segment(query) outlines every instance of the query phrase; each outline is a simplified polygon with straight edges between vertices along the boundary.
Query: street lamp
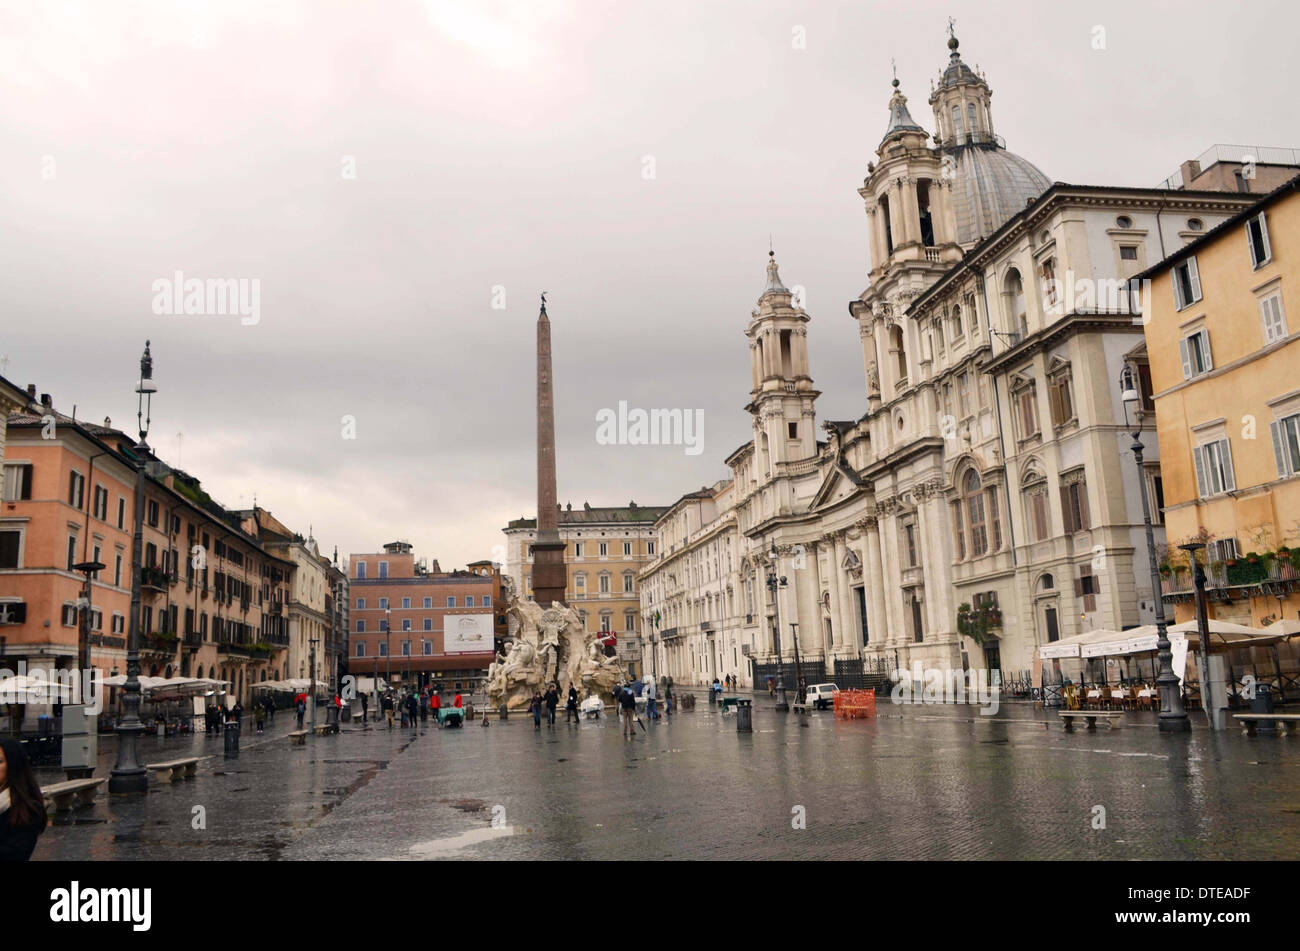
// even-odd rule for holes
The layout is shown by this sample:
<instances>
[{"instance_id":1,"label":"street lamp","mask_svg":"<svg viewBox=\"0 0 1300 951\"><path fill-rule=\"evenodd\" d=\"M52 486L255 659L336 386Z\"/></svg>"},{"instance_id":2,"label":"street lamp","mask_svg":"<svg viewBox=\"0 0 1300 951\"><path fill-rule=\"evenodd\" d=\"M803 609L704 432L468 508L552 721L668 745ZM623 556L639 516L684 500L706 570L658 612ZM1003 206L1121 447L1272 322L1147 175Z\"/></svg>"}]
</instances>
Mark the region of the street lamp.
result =
<instances>
[{"instance_id":1,"label":"street lamp","mask_svg":"<svg viewBox=\"0 0 1300 951\"><path fill-rule=\"evenodd\" d=\"M89 621L92 608L91 587L92 576L105 569L106 565L97 561L74 564L73 569L84 574L85 578L80 606L78 659L84 675L90 675L91 665L91 651Z\"/></svg>"},{"instance_id":2,"label":"street lamp","mask_svg":"<svg viewBox=\"0 0 1300 951\"><path fill-rule=\"evenodd\" d=\"M780 640L779 605L778 590L787 587L788 583L786 577L778 577L777 550L773 540L770 550L772 565L767 574L766 584L771 594L774 612L773 633L773 645L777 660L777 683L776 688L780 695L774 710L780 712L789 712L787 688L784 684L782 654Z\"/></svg>"},{"instance_id":3,"label":"street lamp","mask_svg":"<svg viewBox=\"0 0 1300 951\"><path fill-rule=\"evenodd\" d=\"M792 640L794 649L796 673L796 695L799 703L806 703L806 691L803 677L802 676L797 634L798 622L789 622L792 629Z\"/></svg>"},{"instance_id":4,"label":"street lamp","mask_svg":"<svg viewBox=\"0 0 1300 951\"><path fill-rule=\"evenodd\" d=\"M391 618L391 607L386 609L386 621L385 642L386 650L385 654L386 658L386 680L387 684L391 684L391 635L392 631Z\"/></svg>"},{"instance_id":5,"label":"street lamp","mask_svg":"<svg viewBox=\"0 0 1300 951\"><path fill-rule=\"evenodd\" d=\"M1155 603L1158 669L1157 678L1161 701L1159 728L1161 732L1185 732L1190 730L1190 723L1183 707L1178 678L1172 668L1172 658L1155 551L1154 538L1143 463L1143 445L1140 438L1142 413L1137 379L1130 364L1126 362L1120 379L1121 399L1124 408L1125 426L1129 426L1129 408L1134 409L1133 440L1132 447L1138 472L1139 491L1142 502L1151 585Z\"/></svg>"},{"instance_id":6,"label":"street lamp","mask_svg":"<svg viewBox=\"0 0 1300 951\"><path fill-rule=\"evenodd\" d=\"M139 647L141 632L141 586L144 508L145 464L149 448L146 441L151 417L151 399L157 388L152 378L153 361L150 352L150 344L148 340L140 362L140 379L137 387L139 440L133 450L136 477L134 493L134 525L132 555L131 607L129 620L126 680L123 686L123 718L117 728L119 739L116 761L109 780L109 793L144 794L149 790L147 773L139 758L139 738L144 728L139 719L141 696Z\"/></svg>"}]
</instances>

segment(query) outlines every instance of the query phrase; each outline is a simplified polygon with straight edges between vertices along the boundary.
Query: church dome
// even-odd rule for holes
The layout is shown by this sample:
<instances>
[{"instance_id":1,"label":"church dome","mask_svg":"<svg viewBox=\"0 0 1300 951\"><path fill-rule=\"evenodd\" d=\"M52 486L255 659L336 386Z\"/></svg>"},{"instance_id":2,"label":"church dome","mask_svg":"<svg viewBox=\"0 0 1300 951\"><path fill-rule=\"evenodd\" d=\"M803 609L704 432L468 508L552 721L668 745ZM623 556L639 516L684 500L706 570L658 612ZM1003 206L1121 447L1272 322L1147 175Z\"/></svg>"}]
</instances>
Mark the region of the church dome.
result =
<instances>
[{"instance_id":1,"label":"church dome","mask_svg":"<svg viewBox=\"0 0 1300 951\"><path fill-rule=\"evenodd\" d=\"M955 163L951 168L953 176L951 192L957 227L957 242L963 246L969 246L990 235L1010 218L1025 208L1030 199L1038 197L1052 184L1049 178L1032 163L998 145L964 145L947 152Z\"/></svg>"}]
</instances>

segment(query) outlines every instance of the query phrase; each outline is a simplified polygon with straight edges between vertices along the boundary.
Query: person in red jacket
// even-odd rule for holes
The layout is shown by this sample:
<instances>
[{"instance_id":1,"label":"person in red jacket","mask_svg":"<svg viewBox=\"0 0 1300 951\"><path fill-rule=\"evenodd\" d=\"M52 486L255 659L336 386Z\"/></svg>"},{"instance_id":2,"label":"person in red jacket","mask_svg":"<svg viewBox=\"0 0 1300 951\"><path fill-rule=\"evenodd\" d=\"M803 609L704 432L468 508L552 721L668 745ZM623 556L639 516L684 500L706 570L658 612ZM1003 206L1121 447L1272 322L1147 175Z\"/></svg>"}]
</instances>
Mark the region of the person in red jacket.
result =
<instances>
[{"instance_id":1,"label":"person in red jacket","mask_svg":"<svg viewBox=\"0 0 1300 951\"><path fill-rule=\"evenodd\" d=\"M461 708L463 706L462 701L462 695L457 691L453 702L453 706L457 708Z\"/></svg>"}]
</instances>

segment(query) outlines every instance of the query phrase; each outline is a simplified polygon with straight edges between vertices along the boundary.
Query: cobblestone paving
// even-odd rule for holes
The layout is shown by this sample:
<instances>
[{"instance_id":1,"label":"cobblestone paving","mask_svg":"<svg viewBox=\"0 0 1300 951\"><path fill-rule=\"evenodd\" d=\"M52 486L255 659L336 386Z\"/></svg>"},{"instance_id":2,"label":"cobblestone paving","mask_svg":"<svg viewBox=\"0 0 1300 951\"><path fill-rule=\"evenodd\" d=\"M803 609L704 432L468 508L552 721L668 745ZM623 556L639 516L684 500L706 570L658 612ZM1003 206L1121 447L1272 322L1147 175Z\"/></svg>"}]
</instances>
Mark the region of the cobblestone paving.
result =
<instances>
[{"instance_id":1,"label":"cobblestone paving","mask_svg":"<svg viewBox=\"0 0 1300 951\"><path fill-rule=\"evenodd\" d=\"M995 717L980 716L975 707L881 705L877 720L835 721L829 712L805 717L775 713L766 697L755 699L753 734L737 734L734 715L723 716L703 701L625 742L614 719L536 730L526 716L456 729L379 730L345 724L343 733L289 746L287 716L263 737L246 735L239 760L223 760L221 740L202 736L144 742L145 761L204 754L197 779L172 784L154 777L148 797L120 800L101 793L95 806L63 817L41 837L35 859L295 859L587 858L1090 859L1284 859L1300 855L1300 747L1292 738L1208 733L1202 718L1191 736L1161 735L1152 714L1128 713L1123 730L1064 733L1054 715L1007 703ZM101 753L100 777L109 774L112 742ZM1105 808L1105 829L1093 829L1094 806ZM792 829L795 806L804 808L806 829ZM206 829L193 829L196 805L205 808ZM503 816L506 829L492 827L493 814ZM63 778L46 770L43 782Z\"/></svg>"}]
</instances>

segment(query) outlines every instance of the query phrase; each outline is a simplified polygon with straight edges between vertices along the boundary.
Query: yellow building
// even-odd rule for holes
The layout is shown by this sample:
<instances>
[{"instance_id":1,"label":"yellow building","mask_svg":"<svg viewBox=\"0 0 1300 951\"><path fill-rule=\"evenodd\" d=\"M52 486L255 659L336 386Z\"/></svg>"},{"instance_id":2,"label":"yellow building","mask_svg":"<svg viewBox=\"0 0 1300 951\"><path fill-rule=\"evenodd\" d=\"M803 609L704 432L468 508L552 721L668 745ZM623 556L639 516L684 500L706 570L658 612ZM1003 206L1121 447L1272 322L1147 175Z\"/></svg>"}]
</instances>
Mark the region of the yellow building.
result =
<instances>
[{"instance_id":1,"label":"yellow building","mask_svg":"<svg viewBox=\"0 0 1300 951\"><path fill-rule=\"evenodd\" d=\"M1300 178L1293 179L1139 276L1152 280L1143 304L1160 450L1165 521L1170 550L1162 560L1163 588L1179 622L1194 617L1191 577L1181 543L1205 541L1211 617L1258 626L1281 617L1300 618L1300 356Z\"/></svg>"}]
</instances>

